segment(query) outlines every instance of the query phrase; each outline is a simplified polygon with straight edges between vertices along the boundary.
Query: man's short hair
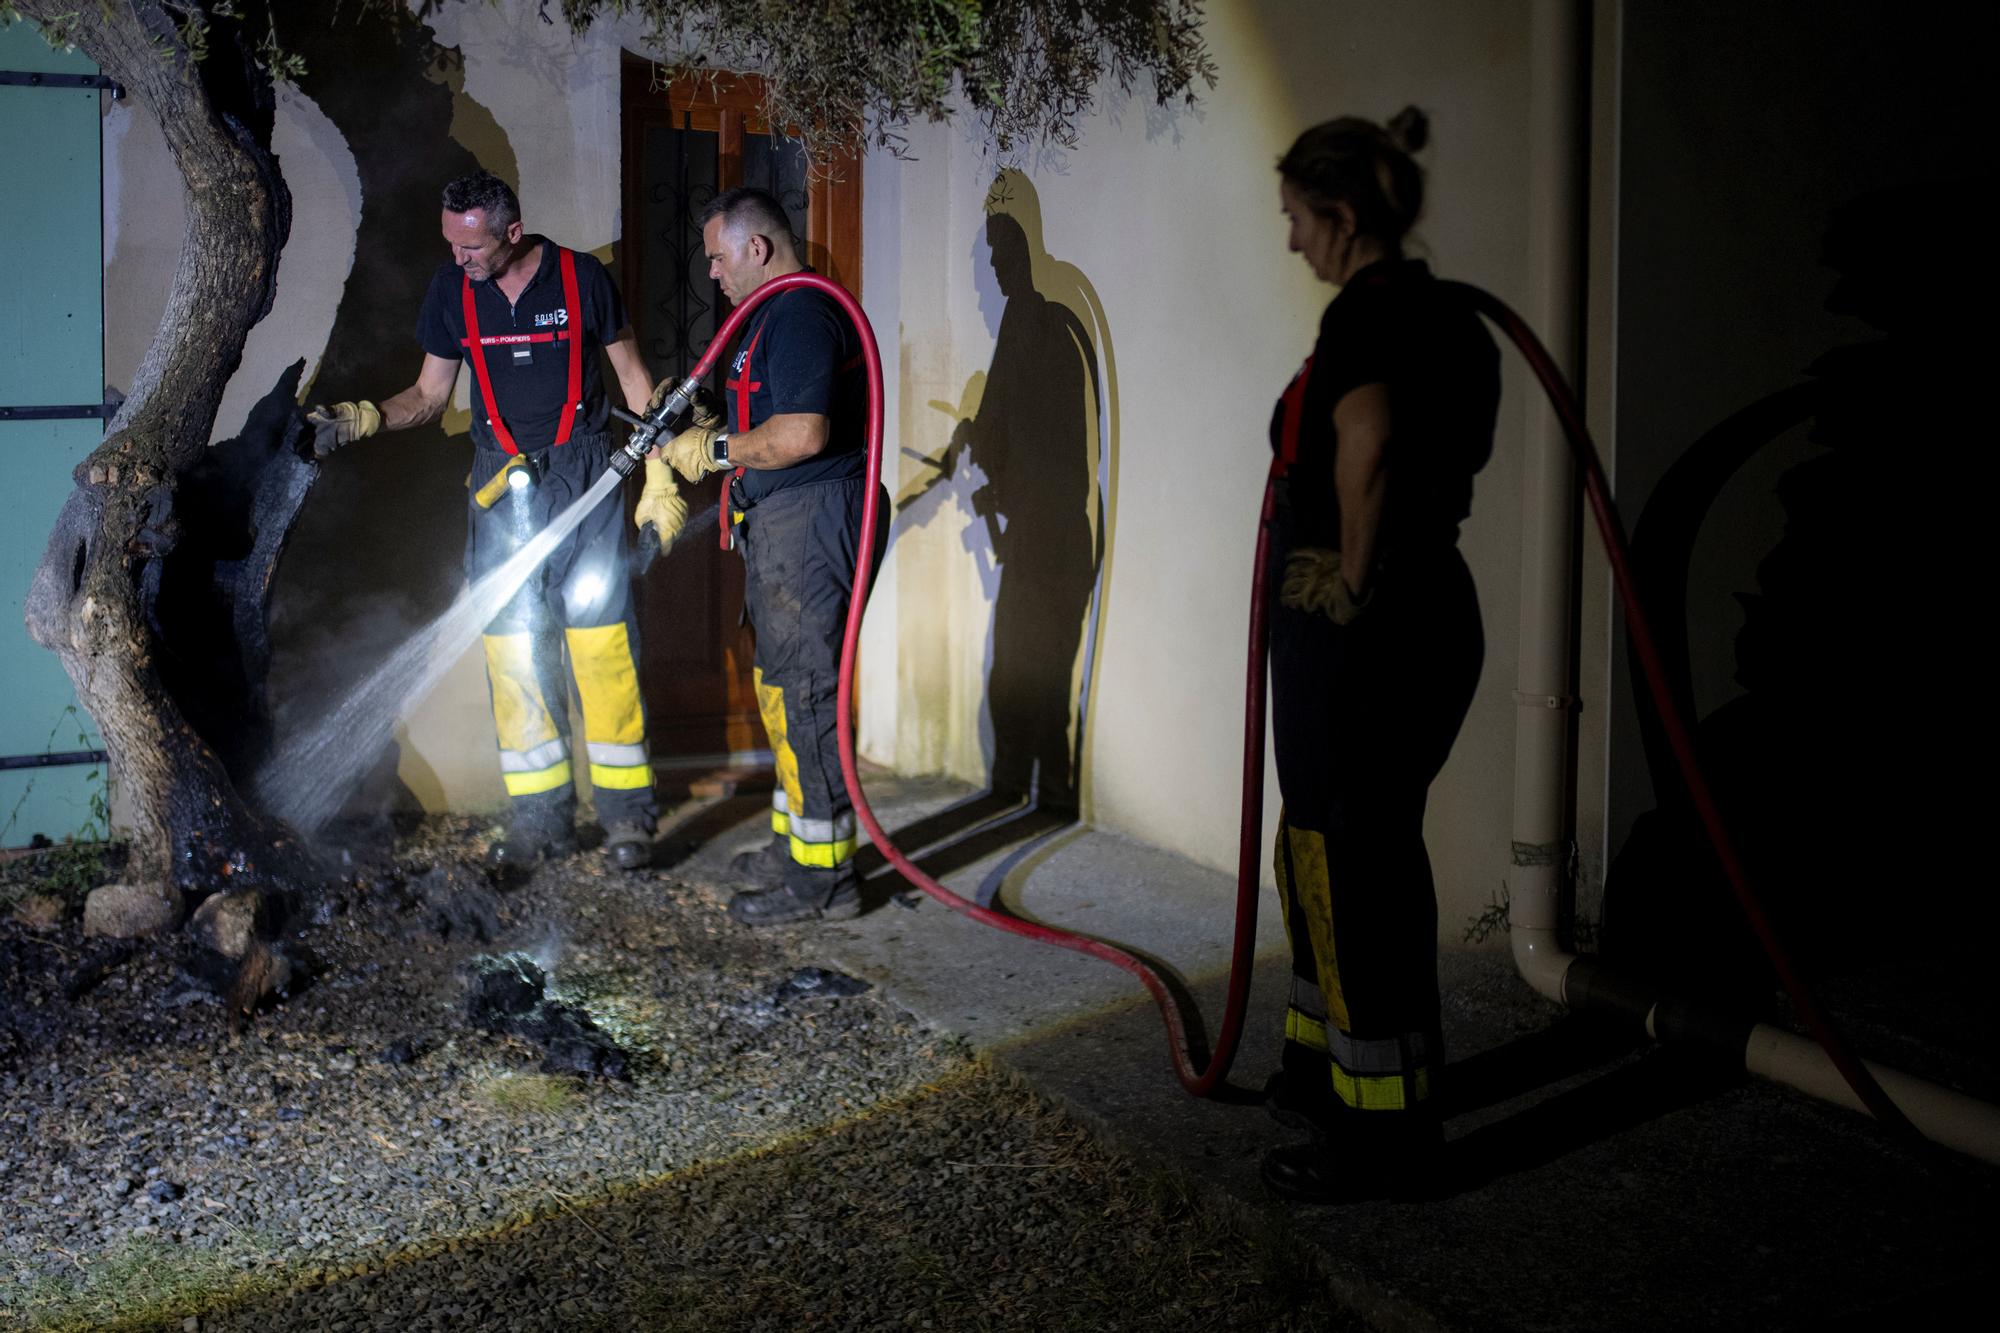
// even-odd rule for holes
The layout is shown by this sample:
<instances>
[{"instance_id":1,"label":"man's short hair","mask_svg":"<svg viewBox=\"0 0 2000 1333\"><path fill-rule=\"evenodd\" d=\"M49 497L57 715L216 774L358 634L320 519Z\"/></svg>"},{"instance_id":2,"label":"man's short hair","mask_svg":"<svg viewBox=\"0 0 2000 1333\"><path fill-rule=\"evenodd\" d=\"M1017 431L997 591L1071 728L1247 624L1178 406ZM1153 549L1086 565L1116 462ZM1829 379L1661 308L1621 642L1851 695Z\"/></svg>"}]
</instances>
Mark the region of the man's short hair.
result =
<instances>
[{"instance_id":1,"label":"man's short hair","mask_svg":"<svg viewBox=\"0 0 2000 1333\"><path fill-rule=\"evenodd\" d=\"M514 190L498 177L485 170L456 178L445 186L442 198L443 209L459 214L483 210L489 232L496 237L503 236L511 225L520 220L521 214L518 198Z\"/></svg>"},{"instance_id":2,"label":"man's short hair","mask_svg":"<svg viewBox=\"0 0 2000 1333\"><path fill-rule=\"evenodd\" d=\"M726 225L743 227L754 234L763 235L775 242L782 240L796 254L802 252L802 246L792 230L790 219L777 199L770 193L760 188L744 186L730 189L717 194L700 213L699 224L704 229L713 218L724 217Z\"/></svg>"}]
</instances>

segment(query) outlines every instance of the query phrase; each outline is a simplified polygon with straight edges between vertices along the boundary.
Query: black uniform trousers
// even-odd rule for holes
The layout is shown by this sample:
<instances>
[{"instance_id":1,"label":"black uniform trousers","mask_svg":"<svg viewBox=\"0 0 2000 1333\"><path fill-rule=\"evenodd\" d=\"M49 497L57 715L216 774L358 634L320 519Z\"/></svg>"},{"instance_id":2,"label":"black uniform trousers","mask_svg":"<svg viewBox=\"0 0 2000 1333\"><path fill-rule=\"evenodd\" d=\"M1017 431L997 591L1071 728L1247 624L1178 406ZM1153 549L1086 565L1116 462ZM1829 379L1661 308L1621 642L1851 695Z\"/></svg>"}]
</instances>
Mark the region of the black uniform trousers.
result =
<instances>
[{"instance_id":1,"label":"black uniform trousers","mask_svg":"<svg viewBox=\"0 0 2000 1333\"><path fill-rule=\"evenodd\" d=\"M569 833L575 810L568 704L572 680L583 712L585 745L598 820L606 826L629 821L650 830L658 813L637 672L639 640L630 581L626 513L615 488L555 547L487 627L484 642L503 782L510 796L511 819L549 839ZM605 474L611 445L605 436L578 435L561 445L529 455L511 456L496 448L477 445L469 483L466 573L473 583L511 558ZM479 489L518 456L531 476L524 486L507 488L490 508L480 507Z\"/></svg>"},{"instance_id":2,"label":"black uniform trousers","mask_svg":"<svg viewBox=\"0 0 2000 1333\"><path fill-rule=\"evenodd\" d=\"M1470 703L1483 658L1483 635L1472 579L1455 546L1391 559L1376 578L1367 609L1345 628L1324 615L1285 608L1276 600L1289 543L1275 542L1271 587L1271 676L1276 764L1284 807L1274 856L1294 965L1283 1060L1287 1090L1300 1090L1321 1121L1343 1133L1382 1131L1385 1148L1407 1136L1433 1142L1437 1134L1432 1082L1443 1061L1436 960L1438 913L1422 826L1428 787L1444 764Z\"/></svg>"},{"instance_id":3,"label":"black uniform trousers","mask_svg":"<svg viewBox=\"0 0 2000 1333\"><path fill-rule=\"evenodd\" d=\"M740 516L734 528L746 568L746 611L755 633L754 679L762 719L773 750L778 779L773 799L773 830L788 844L787 886L800 898L817 898L848 876L857 840L855 815L843 779L837 741L837 698L840 655L859 545L865 478L846 478L784 488L761 497ZM886 546L888 497L878 486L879 523L873 560L878 563Z\"/></svg>"}]
</instances>

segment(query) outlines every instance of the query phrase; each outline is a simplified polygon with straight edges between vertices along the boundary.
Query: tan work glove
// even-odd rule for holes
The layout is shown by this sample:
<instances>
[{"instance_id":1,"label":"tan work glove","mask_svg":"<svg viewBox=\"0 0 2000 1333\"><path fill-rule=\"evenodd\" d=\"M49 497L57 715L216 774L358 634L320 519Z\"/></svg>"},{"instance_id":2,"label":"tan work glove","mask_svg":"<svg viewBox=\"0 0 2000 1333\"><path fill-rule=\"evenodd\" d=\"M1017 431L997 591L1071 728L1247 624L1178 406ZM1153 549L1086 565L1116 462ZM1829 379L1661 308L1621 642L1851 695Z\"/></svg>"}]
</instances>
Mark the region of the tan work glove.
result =
<instances>
[{"instance_id":1,"label":"tan work glove","mask_svg":"<svg viewBox=\"0 0 2000 1333\"><path fill-rule=\"evenodd\" d=\"M716 462L713 457L713 441L719 432L714 428L697 425L683 431L664 446L662 451L666 460L679 475L691 483L698 482L708 473L726 468L728 464Z\"/></svg>"},{"instance_id":2,"label":"tan work glove","mask_svg":"<svg viewBox=\"0 0 2000 1333\"><path fill-rule=\"evenodd\" d=\"M317 405L308 412L306 420L315 427L314 453L318 457L325 457L339 447L376 433L381 428L381 415L375 404L366 400L337 403L331 406Z\"/></svg>"},{"instance_id":3,"label":"tan work glove","mask_svg":"<svg viewBox=\"0 0 2000 1333\"><path fill-rule=\"evenodd\" d=\"M643 530L649 523L654 529L662 551L669 549L687 521L687 504L680 494L671 470L664 460L649 457L645 461L645 483L634 514L635 526Z\"/></svg>"},{"instance_id":4,"label":"tan work glove","mask_svg":"<svg viewBox=\"0 0 2000 1333\"><path fill-rule=\"evenodd\" d=\"M726 423L716 397L703 385L697 389L692 401L692 421L694 425L717 430L722 429Z\"/></svg>"},{"instance_id":5,"label":"tan work glove","mask_svg":"<svg viewBox=\"0 0 2000 1333\"><path fill-rule=\"evenodd\" d=\"M1325 614L1337 625L1347 626L1365 610L1371 599L1355 597L1341 571L1340 552L1323 548L1302 548L1293 552L1287 561L1280 591L1280 603L1286 607L1311 613Z\"/></svg>"},{"instance_id":6,"label":"tan work glove","mask_svg":"<svg viewBox=\"0 0 2000 1333\"><path fill-rule=\"evenodd\" d=\"M721 429L725 423L714 396L704 386L697 389L691 404L691 421L693 425L715 430ZM675 386L670 378L661 382L654 390L647 404L644 415L650 418L657 411Z\"/></svg>"}]
</instances>

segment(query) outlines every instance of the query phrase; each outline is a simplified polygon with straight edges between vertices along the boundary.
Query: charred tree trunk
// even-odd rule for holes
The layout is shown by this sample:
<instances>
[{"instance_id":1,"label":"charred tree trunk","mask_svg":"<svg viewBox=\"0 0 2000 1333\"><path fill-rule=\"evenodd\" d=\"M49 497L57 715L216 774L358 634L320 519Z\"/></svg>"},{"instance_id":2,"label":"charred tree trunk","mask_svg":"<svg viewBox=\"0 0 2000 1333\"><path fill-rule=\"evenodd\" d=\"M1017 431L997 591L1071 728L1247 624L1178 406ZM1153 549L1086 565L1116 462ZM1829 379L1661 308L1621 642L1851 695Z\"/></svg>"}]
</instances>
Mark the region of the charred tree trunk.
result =
<instances>
[{"instance_id":1,"label":"charred tree trunk","mask_svg":"<svg viewBox=\"0 0 2000 1333\"><path fill-rule=\"evenodd\" d=\"M247 334L272 306L278 258L290 224L290 197L269 144L275 106L270 76L255 59L268 16L260 5L165 5L152 0L75 4L73 0L16 0L17 8L51 34L72 41L156 115L186 185L187 228L165 316L106 439L82 464L29 592L25 614L31 636L58 655L102 737L129 809L131 850L127 881L171 889L297 872L296 850L246 806L223 763L174 698L162 672L161 643L149 613L151 593L186 527L180 488L205 457L223 390L240 363ZM206 20L206 54L190 50L190 13Z\"/></svg>"}]
</instances>

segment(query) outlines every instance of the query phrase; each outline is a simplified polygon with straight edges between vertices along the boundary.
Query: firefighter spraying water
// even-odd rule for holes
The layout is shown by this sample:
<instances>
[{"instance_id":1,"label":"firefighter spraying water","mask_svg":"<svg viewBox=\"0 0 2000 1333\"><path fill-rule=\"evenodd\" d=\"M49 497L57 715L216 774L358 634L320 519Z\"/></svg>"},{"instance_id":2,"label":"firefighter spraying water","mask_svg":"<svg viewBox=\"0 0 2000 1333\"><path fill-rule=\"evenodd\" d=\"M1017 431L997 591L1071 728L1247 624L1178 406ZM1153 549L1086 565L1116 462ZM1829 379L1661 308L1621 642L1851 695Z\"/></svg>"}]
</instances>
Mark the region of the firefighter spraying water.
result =
<instances>
[{"instance_id":1,"label":"firefighter spraying water","mask_svg":"<svg viewBox=\"0 0 2000 1333\"><path fill-rule=\"evenodd\" d=\"M849 888L839 880L859 830L865 830L891 866L910 882L955 911L1014 934L1095 957L1126 970L1142 982L1154 998L1166 1026L1170 1052L1182 1084L1195 1095L1209 1095L1222 1086L1235 1053L1245 1014L1258 895L1262 798L1265 669L1270 638L1267 634L1267 569L1285 549L1276 538L1285 527L1276 510L1294 459L1281 443L1266 493L1254 569L1245 722L1243 813L1234 942L1227 1005L1205 1065L1189 1041L1180 1006L1155 968L1132 954L1098 940L1021 919L980 906L947 889L916 866L887 836L869 808L859 780L853 725L854 663L866 595L848 596L849 589L865 594L882 535L877 524L885 497L879 493L883 414L881 364L871 328L857 301L837 284L802 269L793 256L781 254L758 224L771 222L753 207L740 226L729 210L742 200L722 196L706 221L712 270L737 306L693 371L680 385L652 392L643 418L619 413L638 428L624 448L604 448L602 473L569 505L544 511L549 517L497 567L480 577L451 611L383 668L310 738L289 748L267 773L266 791L275 792L269 803L280 813L297 810L294 822L309 828L324 820L352 775L339 776L330 767L314 768L315 755L372 755L405 705L436 679L496 608L504 607L582 525L589 523L621 479L644 464L648 473L648 499L641 499L640 522L658 514L663 534L677 535L685 517L657 451L688 479L743 463L752 471L778 471L829 453L823 464L838 487L810 486L799 489L841 492L834 507L811 506L801 535L827 545L831 533L843 578L832 580L839 595L827 603L839 614L816 618L805 636L817 648L838 651L813 657L810 666L834 663L832 708L819 695L825 682L818 669L787 677L810 688L759 690L775 749L779 747L794 708L810 696L815 717L832 716L834 762L839 774L837 795L825 792L830 781L823 771L816 777L822 805L799 802L799 740L810 740L814 760L824 759L820 736L796 737L778 754L782 780L773 820L788 819L790 836L772 841L789 849L784 878L770 888L738 894L731 914L749 924L844 915ZM1598 519L1654 695L1673 731L1684 730L1652 654L1642 606L1632 599L1624 540L1595 452L1581 427L1575 402L1532 333L1492 297L1459 284L1438 282L1435 289L1455 317L1480 313L1499 325L1523 351L1557 407L1585 475L1586 489ZM780 356L757 362L757 348L772 324L768 317L784 296L818 297L807 319L830 331L826 313L843 320L857 350L851 358L828 360L817 378L822 396L802 406L794 401L792 416L820 417L816 438L795 437L798 420L772 430L788 416L784 409L759 411L752 395L772 377L767 367ZM1293 546L1283 566L1282 586L1274 599L1287 613L1320 618L1343 630L1375 599L1369 579L1360 585L1336 569L1342 588L1320 577L1333 563L1324 551ZM1762 933L1781 975L1833 1061L1861 1101L1887 1122L1909 1124L1821 1020L1808 993L1796 981L1778 944ZM1389 1191L1378 1173L1356 1191L1325 1178L1319 1142L1281 1150L1266 1162L1266 1177L1285 1194L1334 1199ZM547 459L502 461L480 477L470 501L482 512L500 511L509 502L537 495ZM740 395L730 433L700 401L699 386L741 330L749 333L735 363L730 387ZM746 511L771 501L771 489L732 487L719 517L725 534L745 541L749 578L756 580L756 520ZM326 429L364 435L394 413L395 399L380 414L369 404L347 404L315 414ZM831 406L836 393L853 393L861 400L846 403L856 423L866 422L852 449L829 450ZM1323 236L1308 227L1307 245L1301 245L1295 224L1294 248L1307 250L1309 259L1339 252L1338 227ZM1696 805L1713 814L1705 783L1689 752L1682 755L1684 774ZM1345 1065L1333 1050L1335 1021L1326 1021L1325 1055L1314 1049L1314 1070ZM1718 817L1709 819L1709 831L1725 864L1734 866L1731 845ZM1761 925L1761 913L1747 884L1734 875L1747 912ZM471 316L470 269L467 264L467 348L477 345L480 339ZM783 642L790 627L782 618L772 621L773 640ZM833 870L833 877L795 875L797 869ZM1400 1087L1413 1082L1408 1070L1399 1068L1393 1075ZM802 440L809 446L788 459L781 455ZM495 533L527 531L517 522L512 529L496 523ZM769 519L784 522L783 506L774 506ZM306 800L295 793L315 787L319 796ZM1290 827L1280 849L1294 852ZM1336 1071L1331 1081L1337 1093L1343 1085ZM803 307L796 299L791 306L795 320ZM1293 1008L1298 1008L1299 986L1294 985ZM765 660L766 645L760 640L760 663ZM496 702L502 676L495 672ZM829 344L845 353L846 341ZM681 429L690 414L696 424ZM488 389L489 418L495 415ZM1288 174L1287 190L1298 190ZM796 603L799 589L787 588ZM1408 1153L1396 1155L1407 1167ZM1366 277L1358 268L1349 278Z\"/></svg>"},{"instance_id":2,"label":"firefighter spraying water","mask_svg":"<svg viewBox=\"0 0 2000 1333\"><path fill-rule=\"evenodd\" d=\"M321 718L316 726L286 743L257 775L256 788L260 804L299 831L311 835L326 826L392 736L396 723L427 695L550 556L640 466L655 437L688 417L692 398L668 394L644 419L619 411L619 417L639 424L629 444L612 452L606 470L583 495L539 530L528 534L513 557L466 588L443 614L419 631ZM535 483L533 469L523 461L502 469L475 496L475 502L508 518L507 506L527 494ZM639 537L648 561L705 528L708 510L662 542L657 525L644 524Z\"/></svg>"},{"instance_id":3,"label":"firefighter spraying water","mask_svg":"<svg viewBox=\"0 0 2000 1333\"><path fill-rule=\"evenodd\" d=\"M416 327L425 356L415 383L377 405L362 399L313 409L320 454L374 434L428 424L442 417L463 363L474 380L466 574L476 589L530 548L542 551L491 608L483 638L502 782L510 798L507 833L490 851L496 864L517 865L571 853L577 848L568 695L574 685L596 809L610 863L624 870L649 865L657 810L644 707L638 684L638 633L629 577L630 551L619 507L599 504L637 464L613 468L609 401L597 351L603 350L627 404L648 406L657 395L611 278L596 259L524 231L518 199L507 185L483 171L445 187L441 228L453 258L436 271ZM685 522L686 508L666 468L650 468L635 520L669 546Z\"/></svg>"}]
</instances>

